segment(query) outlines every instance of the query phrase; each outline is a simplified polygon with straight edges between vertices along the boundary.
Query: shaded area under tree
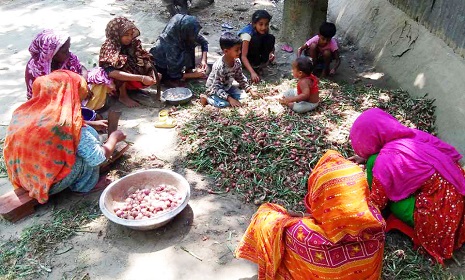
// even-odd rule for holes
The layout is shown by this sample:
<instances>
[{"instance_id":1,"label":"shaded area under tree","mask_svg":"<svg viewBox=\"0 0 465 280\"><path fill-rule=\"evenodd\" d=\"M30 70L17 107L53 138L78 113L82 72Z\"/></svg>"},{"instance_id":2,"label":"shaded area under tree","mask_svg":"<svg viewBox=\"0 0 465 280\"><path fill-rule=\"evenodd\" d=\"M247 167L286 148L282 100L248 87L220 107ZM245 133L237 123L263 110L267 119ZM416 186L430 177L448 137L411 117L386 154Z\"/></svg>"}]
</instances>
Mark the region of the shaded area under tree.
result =
<instances>
[{"instance_id":1,"label":"shaded area under tree","mask_svg":"<svg viewBox=\"0 0 465 280\"><path fill-rule=\"evenodd\" d=\"M317 33L322 22L326 21L328 6L328 0L284 0L283 19L283 27L281 33L281 41L286 42L296 49L311 36Z\"/></svg>"}]
</instances>

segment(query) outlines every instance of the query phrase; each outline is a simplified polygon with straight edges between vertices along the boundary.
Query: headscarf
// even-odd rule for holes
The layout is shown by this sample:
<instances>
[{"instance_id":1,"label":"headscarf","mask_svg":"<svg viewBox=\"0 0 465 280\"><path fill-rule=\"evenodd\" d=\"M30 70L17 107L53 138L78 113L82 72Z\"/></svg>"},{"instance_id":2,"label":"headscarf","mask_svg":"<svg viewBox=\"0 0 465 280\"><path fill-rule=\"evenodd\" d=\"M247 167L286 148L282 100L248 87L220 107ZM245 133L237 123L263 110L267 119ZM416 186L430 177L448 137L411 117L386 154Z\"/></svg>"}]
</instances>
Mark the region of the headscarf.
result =
<instances>
[{"instance_id":1,"label":"headscarf","mask_svg":"<svg viewBox=\"0 0 465 280\"><path fill-rule=\"evenodd\" d=\"M176 14L178 15L173 16L165 27L162 33L159 37L166 41L170 43L174 43L179 46L181 46L181 49L187 50L194 49L196 45L196 41L198 36L201 29L201 26L196 17L188 15Z\"/></svg>"},{"instance_id":2,"label":"headscarf","mask_svg":"<svg viewBox=\"0 0 465 280\"><path fill-rule=\"evenodd\" d=\"M367 203L367 199L369 192L366 177L362 169L356 164L346 159L336 151L332 150L328 150L320 159L310 175L308 179L308 192L304 200L307 212L311 214L321 228L324 234L331 242L336 243L347 235L354 236L358 236L365 230L372 228L379 228L383 224L382 219L379 214Z\"/></svg>"},{"instance_id":3,"label":"headscarf","mask_svg":"<svg viewBox=\"0 0 465 280\"><path fill-rule=\"evenodd\" d=\"M38 77L33 84L33 97L15 110L8 128L4 146L4 157L9 178L15 188L21 187L28 191L30 196L37 199L40 204L48 201L48 191L53 184L63 179L70 173L76 158L76 152L80 139L81 128L83 124L83 119L81 113L81 100L87 96L87 85L84 78L73 72L65 70L57 70L48 75Z\"/></svg>"},{"instance_id":4,"label":"headscarf","mask_svg":"<svg viewBox=\"0 0 465 280\"><path fill-rule=\"evenodd\" d=\"M26 66L25 76L27 91L27 98L30 99L32 95L32 84L36 78L51 73L51 66L53 58L58 51L66 42L70 37L68 34L50 29L45 29L34 38L29 47L29 50L31 57ZM69 70L79 74L82 74L82 67L78 58L78 57L70 52L68 59L59 66L59 69Z\"/></svg>"},{"instance_id":5,"label":"headscarf","mask_svg":"<svg viewBox=\"0 0 465 280\"><path fill-rule=\"evenodd\" d=\"M303 218L290 216L282 206L264 202L253 216L251 222L236 249L236 257L249 260L258 264L258 279L337 279L341 280L358 279L379 279L382 271L385 223L377 208L366 201L369 194L367 183L363 170L354 163L344 158L335 151L328 150L321 158L310 175L308 181L308 193L305 199L305 203L312 216Z\"/></svg>"},{"instance_id":6,"label":"headscarf","mask_svg":"<svg viewBox=\"0 0 465 280\"><path fill-rule=\"evenodd\" d=\"M363 112L355 121L350 132L350 139L354 150L356 154L366 159L371 155L379 153L373 169L373 176L378 179L384 188L387 196L390 200L397 201L404 199L419 189L424 182L437 172L445 179L456 187L457 191L465 196L465 179L457 165L457 163L462 157L454 147L427 133L406 127L399 122L392 116L378 108L374 108Z\"/></svg>"},{"instance_id":7,"label":"headscarf","mask_svg":"<svg viewBox=\"0 0 465 280\"><path fill-rule=\"evenodd\" d=\"M102 67L113 67L119 70L135 74L150 75L153 68L151 54L144 50L139 39L135 39L140 35L139 29L135 26L134 22L124 17L116 17L108 23L105 31L106 39L100 50L99 61L99 65ZM125 33L131 29L134 30L132 41L129 46L123 46L121 43L121 38ZM127 54L122 52L123 49L127 50Z\"/></svg>"},{"instance_id":8,"label":"headscarf","mask_svg":"<svg viewBox=\"0 0 465 280\"><path fill-rule=\"evenodd\" d=\"M156 66L162 68L167 69L164 79L181 79L183 75L184 66L188 68L195 67L194 51L197 44L201 46L203 52L208 52L208 41L200 34L201 26L196 17L188 15L177 14L171 18L158 38L150 52L153 55Z\"/></svg>"}]
</instances>

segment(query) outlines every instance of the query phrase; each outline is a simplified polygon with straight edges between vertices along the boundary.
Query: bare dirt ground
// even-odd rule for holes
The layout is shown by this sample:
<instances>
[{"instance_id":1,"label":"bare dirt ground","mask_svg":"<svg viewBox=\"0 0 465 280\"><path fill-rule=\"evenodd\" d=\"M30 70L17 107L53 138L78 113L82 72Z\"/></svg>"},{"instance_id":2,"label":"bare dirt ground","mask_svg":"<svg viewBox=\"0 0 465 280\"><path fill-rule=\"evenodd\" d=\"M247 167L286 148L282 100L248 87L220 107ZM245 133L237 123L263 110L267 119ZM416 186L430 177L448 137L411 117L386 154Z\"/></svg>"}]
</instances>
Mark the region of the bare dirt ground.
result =
<instances>
[{"instance_id":1,"label":"bare dirt ground","mask_svg":"<svg viewBox=\"0 0 465 280\"><path fill-rule=\"evenodd\" d=\"M135 231L113 224L102 215L86 226L85 231L59 245L44 265L52 270L42 274L41 279L256 279L256 266L244 260L235 259L232 253L256 208L254 204L245 204L232 194L214 195L207 193L210 180L192 170L182 168L183 157L181 151L177 150L177 133L175 129L156 129L153 125L158 115L158 109L147 107L128 109L116 103L114 107L123 111L120 125L134 144L124 161L126 166L117 165L120 170L119 176L138 169L157 167L171 169L185 176L191 185L192 196L188 207L168 225L160 229L146 232ZM24 69L28 58L27 48L34 35L44 28L58 28L69 32L72 38L71 50L78 55L88 69L98 60L98 50L104 39L104 29L107 22L116 15L124 15L135 20L142 33L141 38L147 49L153 43L169 18L160 1L129 0L125 1L91 1L44 0L39 2L20 1L1 1L0 14L0 82L0 138L4 138L12 110L25 101ZM218 38L222 31L221 23L229 23L236 31L247 23L254 10L260 8L268 9L273 15L272 31L279 38L282 4L265 1L219 0L210 6L194 1L190 14L198 16L203 26L202 33L210 41L209 61L213 62L219 55ZM19 237L24 228L50 220L53 211L88 201L97 202L99 193L79 196L70 192L64 192L51 198L48 204L37 207L35 214L14 224L0 222L0 242ZM370 65L368 56L347 42L343 42L341 50L343 62L335 80L351 83L372 83L383 87L395 85L385 76L375 81L360 76L376 71ZM279 50L282 43L278 41L276 46L277 52L277 63L266 79L277 79L290 76L290 62L295 55ZM12 188L6 178L0 178L0 195L8 192ZM194 253L198 258L186 252Z\"/></svg>"}]
</instances>

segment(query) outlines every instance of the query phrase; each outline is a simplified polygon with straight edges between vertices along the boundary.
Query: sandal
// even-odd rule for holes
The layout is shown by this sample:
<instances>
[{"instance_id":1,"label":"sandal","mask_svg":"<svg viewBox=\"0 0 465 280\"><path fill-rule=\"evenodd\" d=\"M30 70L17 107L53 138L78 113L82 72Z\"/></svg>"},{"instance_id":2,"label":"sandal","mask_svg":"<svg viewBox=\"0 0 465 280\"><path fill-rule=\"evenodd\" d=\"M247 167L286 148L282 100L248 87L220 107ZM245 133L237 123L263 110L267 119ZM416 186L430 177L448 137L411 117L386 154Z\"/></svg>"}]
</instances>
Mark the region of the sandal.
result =
<instances>
[{"instance_id":1,"label":"sandal","mask_svg":"<svg viewBox=\"0 0 465 280\"><path fill-rule=\"evenodd\" d=\"M163 110L159 111L158 121L156 122L154 126L157 128L174 128L177 124L177 123L176 119L173 119L168 116L168 111L166 110Z\"/></svg>"},{"instance_id":2,"label":"sandal","mask_svg":"<svg viewBox=\"0 0 465 280\"><path fill-rule=\"evenodd\" d=\"M98 180L98 181L94 187L90 190L87 192L73 192L75 195L80 196L86 196L97 192L102 191L112 183L114 181L107 175L101 175Z\"/></svg>"},{"instance_id":3,"label":"sandal","mask_svg":"<svg viewBox=\"0 0 465 280\"><path fill-rule=\"evenodd\" d=\"M164 121L160 121L156 122L154 126L157 128L172 128L176 127L177 123L176 119L168 118Z\"/></svg>"},{"instance_id":4,"label":"sandal","mask_svg":"<svg viewBox=\"0 0 465 280\"><path fill-rule=\"evenodd\" d=\"M227 29L233 29L235 28L230 25L231 24L226 23L223 23L221 26L222 28Z\"/></svg>"},{"instance_id":5,"label":"sandal","mask_svg":"<svg viewBox=\"0 0 465 280\"><path fill-rule=\"evenodd\" d=\"M286 52L292 53L293 52L293 48L289 45L287 44L285 44L281 46L281 50L285 51Z\"/></svg>"},{"instance_id":6,"label":"sandal","mask_svg":"<svg viewBox=\"0 0 465 280\"><path fill-rule=\"evenodd\" d=\"M92 189L88 192L86 194L94 193L97 192L102 191L112 183L113 181L114 180L110 179L108 175L103 175L105 176L100 176L98 181L94 188Z\"/></svg>"}]
</instances>

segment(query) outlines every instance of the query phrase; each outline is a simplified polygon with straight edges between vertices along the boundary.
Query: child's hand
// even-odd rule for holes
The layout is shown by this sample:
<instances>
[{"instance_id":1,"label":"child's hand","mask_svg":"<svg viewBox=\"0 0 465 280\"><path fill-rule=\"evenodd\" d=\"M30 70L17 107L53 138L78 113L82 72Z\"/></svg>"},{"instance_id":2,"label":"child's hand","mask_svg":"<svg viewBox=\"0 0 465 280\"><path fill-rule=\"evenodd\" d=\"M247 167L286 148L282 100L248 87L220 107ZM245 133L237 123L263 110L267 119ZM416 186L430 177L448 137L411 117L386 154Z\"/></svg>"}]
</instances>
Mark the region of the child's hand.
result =
<instances>
[{"instance_id":1,"label":"child's hand","mask_svg":"<svg viewBox=\"0 0 465 280\"><path fill-rule=\"evenodd\" d=\"M93 126L97 131L101 131L103 132L107 130L108 126L108 120L96 120L98 121L94 121Z\"/></svg>"},{"instance_id":2,"label":"child's hand","mask_svg":"<svg viewBox=\"0 0 465 280\"><path fill-rule=\"evenodd\" d=\"M193 79L201 78L205 78L207 77L205 73L205 72L199 69L193 69L195 70L189 73L184 74L184 78L195 78Z\"/></svg>"},{"instance_id":3,"label":"child's hand","mask_svg":"<svg viewBox=\"0 0 465 280\"><path fill-rule=\"evenodd\" d=\"M241 103L237 100L233 98L230 98L230 100L228 100L231 106L231 107L236 108L241 106Z\"/></svg>"},{"instance_id":4,"label":"child's hand","mask_svg":"<svg viewBox=\"0 0 465 280\"><path fill-rule=\"evenodd\" d=\"M204 69L200 66L202 65L198 65L197 67L193 72L201 73L205 75L206 75L206 69Z\"/></svg>"},{"instance_id":5,"label":"child's hand","mask_svg":"<svg viewBox=\"0 0 465 280\"><path fill-rule=\"evenodd\" d=\"M256 72L252 72L254 73L251 73L251 78L252 82L257 83L260 81L260 77L258 76Z\"/></svg>"},{"instance_id":6,"label":"child's hand","mask_svg":"<svg viewBox=\"0 0 465 280\"><path fill-rule=\"evenodd\" d=\"M107 130L108 126L108 121L106 120L99 120L95 121L86 121L86 125L87 124L91 126L96 130L101 132L105 132Z\"/></svg>"},{"instance_id":7,"label":"child's hand","mask_svg":"<svg viewBox=\"0 0 465 280\"><path fill-rule=\"evenodd\" d=\"M207 62L202 60L198 66L196 67L199 69L203 72L206 73L207 67Z\"/></svg>"},{"instance_id":8,"label":"child's hand","mask_svg":"<svg viewBox=\"0 0 465 280\"><path fill-rule=\"evenodd\" d=\"M156 83L156 81L153 77L147 76L143 76L142 81L141 81L144 85L149 86L150 86Z\"/></svg>"},{"instance_id":9,"label":"child's hand","mask_svg":"<svg viewBox=\"0 0 465 280\"><path fill-rule=\"evenodd\" d=\"M262 98L263 96L263 95L254 90L251 89L249 92L249 93L251 96L251 97L255 99L256 98Z\"/></svg>"}]
</instances>

